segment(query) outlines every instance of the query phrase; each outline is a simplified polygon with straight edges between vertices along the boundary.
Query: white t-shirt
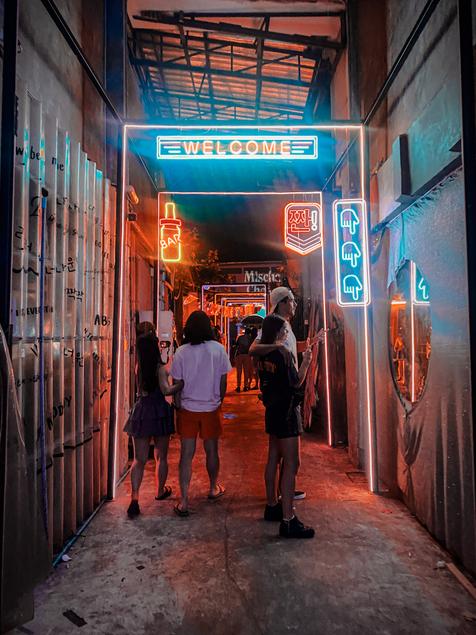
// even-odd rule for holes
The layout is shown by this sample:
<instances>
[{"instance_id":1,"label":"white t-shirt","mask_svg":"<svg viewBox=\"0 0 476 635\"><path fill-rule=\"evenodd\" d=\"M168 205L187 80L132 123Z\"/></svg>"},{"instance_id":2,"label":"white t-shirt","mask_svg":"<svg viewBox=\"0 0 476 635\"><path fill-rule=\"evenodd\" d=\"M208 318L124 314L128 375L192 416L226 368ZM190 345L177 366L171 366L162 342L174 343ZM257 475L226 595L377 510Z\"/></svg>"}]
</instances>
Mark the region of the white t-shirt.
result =
<instances>
[{"instance_id":1,"label":"white t-shirt","mask_svg":"<svg viewBox=\"0 0 476 635\"><path fill-rule=\"evenodd\" d=\"M298 368L297 343L296 337L289 322L285 320L287 327L287 334L286 338L283 342L286 347L293 355L294 365ZM261 328L257 335L256 342L259 343L261 339Z\"/></svg>"},{"instance_id":2,"label":"white t-shirt","mask_svg":"<svg viewBox=\"0 0 476 635\"><path fill-rule=\"evenodd\" d=\"M196 345L186 344L179 347L175 353L171 367L171 374L174 379L184 381L184 387L181 394L181 407L193 412L212 412L220 406L220 382L221 376L228 373L232 367L224 347L219 343L213 340Z\"/></svg>"}]
</instances>

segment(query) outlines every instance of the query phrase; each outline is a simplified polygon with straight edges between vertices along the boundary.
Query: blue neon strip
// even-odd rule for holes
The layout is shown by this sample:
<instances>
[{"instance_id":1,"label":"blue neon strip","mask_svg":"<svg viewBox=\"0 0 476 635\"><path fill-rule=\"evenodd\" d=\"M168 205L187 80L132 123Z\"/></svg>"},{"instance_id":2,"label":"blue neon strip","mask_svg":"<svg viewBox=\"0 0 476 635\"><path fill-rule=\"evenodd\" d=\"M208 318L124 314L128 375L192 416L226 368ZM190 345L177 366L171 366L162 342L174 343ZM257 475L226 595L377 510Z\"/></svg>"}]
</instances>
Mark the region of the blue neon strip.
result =
<instances>
[{"instance_id":1,"label":"blue neon strip","mask_svg":"<svg viewBox=\"0 0 476 635\"><path fill-rule=\"evenodd\" d=\"M185 135L180 137L162 136L157 136L157 159L163 159L182 160L186 159L215 160L288 160L292 159L303 160L312 160L318 158L318 136L279 135L269 136L241 135ZM289 151L284 151L281 144L285 144ZM269 151L273 149L273 154Z\"/></svg>"}]
</instances>

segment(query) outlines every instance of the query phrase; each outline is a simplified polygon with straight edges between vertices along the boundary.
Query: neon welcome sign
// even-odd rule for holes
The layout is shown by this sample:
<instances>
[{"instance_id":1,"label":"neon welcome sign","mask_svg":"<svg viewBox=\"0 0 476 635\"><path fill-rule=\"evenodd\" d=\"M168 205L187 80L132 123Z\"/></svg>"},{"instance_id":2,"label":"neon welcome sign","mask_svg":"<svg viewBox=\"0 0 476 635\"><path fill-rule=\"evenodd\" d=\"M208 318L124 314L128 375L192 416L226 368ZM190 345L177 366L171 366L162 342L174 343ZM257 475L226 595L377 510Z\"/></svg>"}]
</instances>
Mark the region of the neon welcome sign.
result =
<instances>
[{"instance_id":1,"label":"neon welcome sign","mask_svg":"<svg viewBox=\"0 0 476 635\"><path fill-rule=\"evenodd\" d=\"M263 160L316 159L318 155L318 136L282 135L182 135L180 136L157 136L157 159L179 159L212 160L216 159Z\"/></svg>"},{"instance_id":2,"label":"neon welcome sign","mask_svg":"<svg viewBox=\"0 0 476 635\"><path fill-rule=\"evenodd\" d=\"M360 199L335 201L333 207L334 245L336 279L337 299L339 306L367 306L370 302L369 268L368 264L367 223L365 202Z\"/></svg>"}]
</instances>

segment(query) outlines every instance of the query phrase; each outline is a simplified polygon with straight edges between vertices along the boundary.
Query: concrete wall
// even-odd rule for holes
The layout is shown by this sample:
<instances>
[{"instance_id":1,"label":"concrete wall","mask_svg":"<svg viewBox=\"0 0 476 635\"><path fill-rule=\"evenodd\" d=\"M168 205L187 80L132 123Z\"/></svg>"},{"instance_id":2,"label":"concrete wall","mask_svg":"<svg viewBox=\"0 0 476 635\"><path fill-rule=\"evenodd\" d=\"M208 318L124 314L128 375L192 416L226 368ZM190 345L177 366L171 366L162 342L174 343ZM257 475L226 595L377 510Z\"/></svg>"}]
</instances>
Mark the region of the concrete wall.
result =
<instances>
[{"instance_id":1,"label":"concrete wall","mask_svg":"<svg viewBox=\"0 0 476 635\"><path fill-rule=\"evenodd\" d=\"M468 400L470 379L466 354L468 329L463 189L461 175L453 176L429 193L434 179L442 178L458 154L450 150L460 138L460 99L459 38L455 0L441 0L390 91L386 103L370 125L371 208L373 225L384 224L390 213L426 194L400 218L403 230L374 228L372 268L378 444L381 481L394 493L401 496L423 524L472 571L475 567L473 510L474 478L470 451L473 446ZM405 407L398 398L391 374L389 346L389 299L387 283L402 255L416 263L429 281L432 324L432 346L426 389L419 402ZM426 0L386 0L387 65L390 69L424 6ZM408 164L401 157L400 135L405 135L408 143ZM409 167L406 190L402 182L400 168Z\"/></svg>"},{"instance_id":2,"label":"concrete wall","mask_svg":"<svg viewBox=\"0 0 476 635\"><path fill-rule=\"evenodd\" d=\"M387 99L386 156L381 158L385 161L378 172L378 184L380 195L378 220L384 219L399 203L398 179L394 180L398 161L394 143L400 135L408 135L411 194L420 191L430 180L450 163L457 156L450 150L460 137L460 103L458 35L456 4L453 0L442 0L420 37L408 60L391 89ZM424 0L409 0L403 3L397 0L387 0L387 23L388 42L387 59L389 69L394 62L417 17L425 4Z\"/></svg>"}]
</instances>

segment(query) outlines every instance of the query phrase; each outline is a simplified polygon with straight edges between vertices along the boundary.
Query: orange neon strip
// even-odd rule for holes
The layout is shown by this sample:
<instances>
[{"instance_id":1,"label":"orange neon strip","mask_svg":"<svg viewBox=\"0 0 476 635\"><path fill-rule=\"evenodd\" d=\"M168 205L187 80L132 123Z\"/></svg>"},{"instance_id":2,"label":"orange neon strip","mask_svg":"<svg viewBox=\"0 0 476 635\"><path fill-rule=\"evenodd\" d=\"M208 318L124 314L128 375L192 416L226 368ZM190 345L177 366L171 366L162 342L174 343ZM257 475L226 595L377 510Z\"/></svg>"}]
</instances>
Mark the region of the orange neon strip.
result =
<instances>
[{"instance_id":1,"label":"orange neon strip","mask_svg":"<svg viewBox=\"0 0 476 635\"><path fill-rule=\"evenodd\" d=\"M249 129L254 130L258 129L281 130L300 130L304 129L313 130L358 130L360 135L361 177L361 185L362 197L365 201L364 139L364 127L360 124L349 124L322 125L300 125L238 126L242 130ZM375 469L375 456L373 444L370 394L370 372L367 307L364 307L365 325L366 377L367 389L367 404L370 469L370 490L375 492L375 487L373 474ZM123 131L123 161L125 167L127 130L158 130L162 129L209 130L211 125L179 125L135 124L125 124ZM215 195L287 195L296 194L296 192L264 192L260 193L252 192L177 192L167 191L166 194ZM326 379L326 389L329 397L329 383L327 337L327 333L325 339ZM122 225L124 229L125 179L125 170L124 168L123 181L122 214ZM120 332L122 335L122 302L123 270L121 276ZM116 388L116 417L119 400L119 382L117 379ZM211 126L215 129L231 129L229 124ZM330 436L331 427L330 412L328 409L328 432ZM324 303L324 325L327 325L326 307ZM117 425L116 427L115 445L116 449L115 460L117 453ZM317 194L317 192L304 192L303 194ZM158 309L160 302L160 293L158 293ZM121 244L121 253L123 259L123 244ZM202 287L202 309L204 297ZM325 279L323 274L323 283L325 286ZM322 267L324 274L324 261ZM124 239L124 230L122 234ZM328 402L330 407L330 398Z\"/></svg>"},{"instance_id":2,"label":"orange neon strip","mask_svg":"<svg viewBox=\"0 0 476 635\"><path fill-rule=\"evenodd\" d=\"M371 385L370 352L369 329L369 321L368 319L369 305L364 307L364 337L365 357L366 379L367 426L369 456L369 487L371 492L378 492L378 484L376 481L377 468L374 444L374 429L375 423L372 416ZM362 198L365 202L365 170L364 139L364 127L362 126L360 130L360 147L361 169L361 184ZM367 221L363 235L367 245L368 223ZM370 270L368 273L368 285L370 286ZM370 295L370 288L369 289L369 297ZM366 252L368 255L368 248Z\"/></svg>"},{"instance_id":3,"label":"orange neon strip","mask_svg":"<svg viewBox=\"0 0 476 635\"><path fill-rule=\"evenodd\" d=\"M323 290L323 311L324 333L324 357L325 363L326 385L327 411L327 417L328 445L332 447L333 441L332 419L331 410L330 384L329 369L328 342L328 338L327 301L327 295L325 275L325 260L324 256L325 242L325 229L323 223L321 223L321 239L322 243L321 256L322 286Z\"/></svg>"}]
</instances>

